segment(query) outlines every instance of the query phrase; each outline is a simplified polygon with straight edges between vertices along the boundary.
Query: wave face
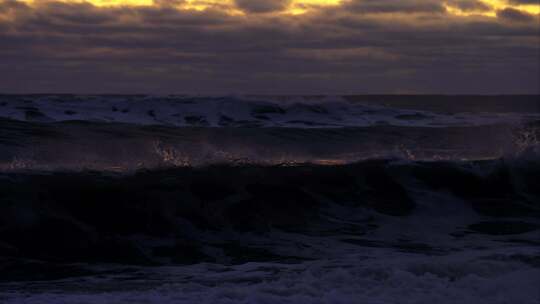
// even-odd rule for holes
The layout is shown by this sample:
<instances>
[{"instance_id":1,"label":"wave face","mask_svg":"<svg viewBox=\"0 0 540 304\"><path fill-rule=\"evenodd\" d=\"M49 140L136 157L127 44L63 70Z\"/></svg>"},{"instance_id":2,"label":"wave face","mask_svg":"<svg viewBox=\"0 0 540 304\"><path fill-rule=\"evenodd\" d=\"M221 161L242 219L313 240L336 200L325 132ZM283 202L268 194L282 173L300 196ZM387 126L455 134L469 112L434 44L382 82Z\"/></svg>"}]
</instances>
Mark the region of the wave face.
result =
<instances>
[{"instance_id":1,"label":"wave face","mask_svg":"<svg viewBox=\"0 0 540 304\"><path fill-rule=\"evenodd\" d=\"M539 303L540 271L540 160L537 97L516 97L515 110L507 105L507 96L491 101L464 98L459 105L439 96L441 104L427 102L425 97L246 97L48 96L0 96L0 175L0 303L324 303Z\"/></svg>"},{"instance_id":2,"label":"wave face","mask_svg":"<svg viewBox=\"0 0 540 304\"><path fill-rule=\"evenodd\" d=\"M138 170L168 167L198 167L216 164L228 164L295 165L307 163L332 165L351 163L371 159L396 158L410 160L453 160L490 159L517 154L536 146L540 129L535 125L496 125L440 128L381 126L374 127L305 129L299 128L208 128L148 126L86 122L34 123L0 119L0 168L5 171L30 170L68 170L72 171L89 170L131 172Z\"/></svg>"}]
</instances>

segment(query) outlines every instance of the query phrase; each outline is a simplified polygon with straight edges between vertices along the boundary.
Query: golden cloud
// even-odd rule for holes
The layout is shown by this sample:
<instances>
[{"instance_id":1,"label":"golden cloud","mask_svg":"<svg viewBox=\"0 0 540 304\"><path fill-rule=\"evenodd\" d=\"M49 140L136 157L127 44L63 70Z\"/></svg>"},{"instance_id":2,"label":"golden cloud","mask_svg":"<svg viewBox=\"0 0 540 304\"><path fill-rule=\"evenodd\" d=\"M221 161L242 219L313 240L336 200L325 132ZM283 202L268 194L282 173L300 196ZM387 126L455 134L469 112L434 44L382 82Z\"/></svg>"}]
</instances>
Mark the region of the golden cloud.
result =
<instances>
[{"instance_id":1,"label":"golden cloud","mask_svg":"<svg viewBox=\"0 0 540 304\"><path fill-rule=\"evenodd\" d=\"M479 0L478 2L483 3L488 9L477 10L473 9L464 9L456 5L452 2L446 1L444 5L449 13L460 16L464 16L479 15L495 17L498 11L507 8L519 9L530 14L540 14L540 4L518 4L514 1L506 0ZM103 7L118 6L154 6L159 1L153 0L19 0L25 2L31 5L37 5L52 1L74 3L89 3L95 6ZM179 9L204 10L211 8L219 8L233 14L245 13L235 5L234 0L184 0L175 5ZM338 6L350 0L291 0L284 13L297 14L301 14L306 12L310 9L319 7Z\"/></svg>"}]
</instances>

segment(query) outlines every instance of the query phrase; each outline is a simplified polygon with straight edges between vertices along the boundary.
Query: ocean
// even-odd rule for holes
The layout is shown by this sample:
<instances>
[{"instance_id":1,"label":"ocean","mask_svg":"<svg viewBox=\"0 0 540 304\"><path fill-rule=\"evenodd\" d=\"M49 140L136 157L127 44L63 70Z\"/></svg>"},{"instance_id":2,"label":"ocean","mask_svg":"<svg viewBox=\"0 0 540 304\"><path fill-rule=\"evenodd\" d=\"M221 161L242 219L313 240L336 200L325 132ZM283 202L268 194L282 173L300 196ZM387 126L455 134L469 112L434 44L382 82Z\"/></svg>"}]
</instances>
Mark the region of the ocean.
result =
<instances>
[{"instance_id":1,"label":"ocean","mask_svg":"<svg viewBox=\"0 0 540 304\"><path fill-rule=\"evenodd\" d=\"M0 95L0 303L397 303L540 303L540 96L373 96L248 96L50 95Z\"/></svg>"}]
</instances>

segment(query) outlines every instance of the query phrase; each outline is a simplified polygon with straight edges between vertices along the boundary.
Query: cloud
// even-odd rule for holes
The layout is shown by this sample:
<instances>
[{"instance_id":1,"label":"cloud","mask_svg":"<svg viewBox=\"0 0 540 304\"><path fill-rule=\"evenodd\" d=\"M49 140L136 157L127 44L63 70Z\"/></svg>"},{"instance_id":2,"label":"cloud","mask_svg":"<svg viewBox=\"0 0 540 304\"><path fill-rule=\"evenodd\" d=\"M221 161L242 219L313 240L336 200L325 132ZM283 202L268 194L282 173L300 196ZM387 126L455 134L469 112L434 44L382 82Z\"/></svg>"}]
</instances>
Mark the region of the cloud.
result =
<instances>
[{"instance_id":1,"label":"cloud","mask_svg":"<svg viewBox=\"0 0 540 304\"><path fill-rule=\"evenodd\" d=\"M300 16L284 13L280 7L243 9L254 14L234 15L218 5L202 11L181 9L167 1L153 6L129 7L98 7L87 4L51 2L33 7L14 0L0 0L0 91L9 92L144 93L228 93L235 92L277 94L390 93L404 91L434 93L539 93L540 73L538 53L540 49L537 19L520 11L500 11L497 18L482 16L463 17L450 14L439 0L353 0L338 6L314 9ZM473 1L456 0L451 2L465 10L481 10L483 6Z\"/></svg>"},{"instance_id":2,"label":"cloud","mask_svg":"<svg viewBox=\"0 0 540 304\"><path fill-rule=\"evenodd\" d=\"M454 0L446 2L449 4L456 7L465 12L474 11L483 11L485 12L490 10L491 8L490 6L483 2L478 0Z\"/></svg>"},{"instance_id":3,"label":"cloud","mask_svg":"<svg viewBox=\"0 0 540 304\"><path fill-rule=\"evenodd\" d=\"M405 1L399 0L353 0L346 3L346 9L367 13L390 13L394 12L403 13L441 13L445 11L442 1L434 0L409 0Z\"/></svg>"},{"instance_id":4,"label":"cloud","mask_svg":"<svg viewBox=\"0 0 540 304\"><path fill-rule=\"evenodd\" d=\"M509 0L510 4L521 5L537 5L539 4L538 0Z\"/></svg>"},{"instance_id":5,"label":"cloud","mask_svg":"<svg viewBox=\"0 0 540 304\"><path fill-rule=\"evenodd\" d=\"M535 20L535 17L532 15L517 9L511 8L507 8L500 10L497 12L497 16L502 19L509 21L516 22L530 22Z\"/></svg>"},{"instance_id":6,"label":"cloud","mask_svg":"<svg viewBox=\"0 0 540 304\"><path fill-rule=\"evenodd\" d=\"M236 5L241 9L248 12L257 13L263 13L268 12L281 11L285 9L291 2L290 0L235 0Z\"/></svg>"}]
</instances>

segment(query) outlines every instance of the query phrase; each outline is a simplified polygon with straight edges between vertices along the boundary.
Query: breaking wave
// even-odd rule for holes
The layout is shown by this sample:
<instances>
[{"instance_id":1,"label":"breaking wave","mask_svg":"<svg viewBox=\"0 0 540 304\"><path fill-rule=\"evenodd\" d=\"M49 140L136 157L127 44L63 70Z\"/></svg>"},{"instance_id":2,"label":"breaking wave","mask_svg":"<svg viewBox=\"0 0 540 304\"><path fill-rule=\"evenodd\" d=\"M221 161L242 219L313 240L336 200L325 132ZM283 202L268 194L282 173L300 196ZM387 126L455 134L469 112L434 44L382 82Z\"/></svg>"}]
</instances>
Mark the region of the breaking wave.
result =
<instances>
[{"instance_id":1,"label":"breaking wave","mask_svg":"<svg viewBox=\"0 0 540 304\"><path fill-rule=\"evenodd\" d=\"M181 263L242 260L243 253L232 245L240 233L270 234L273 230L305 235L339 237L343 243L372 247L389 247L435 254L451 250L456 244L454 240L473 233L501 236L520 234L538 230L540 206L540 189L536 186L540 175L539 161L516 159L471 162L423 162L369 161L341 166L300 165L291 167L275 166L213 166L202 168L178 168L137 172L129 175L96 172L64 173L3 173L0 179L3 197L1 241L16 255L53 260L83 261L95 258L103 262L144 263ZM376 234L369 237L374 231L390 229L390 234L399 234L401 228L385 221L386 216L401 217L404 224L421 219L422 227L412 228L414 243L386 237L377 239ZM281 248L278 239L269 252L255 250L252 254L271 259L280 255ZM316 251L308 250L285 253L285 258L298 259L316 258ZM444 241L433 244L428 239L434 236L442 237ZM439 218L445 216L447 227L440 227ZM432 233L421 237L425 228ZM212 247L221 248L224 252L217 253ZM468 213L471 222L463 221ZM427 210L435 213L421 215Z\"/></svg>"}]
</instances>

